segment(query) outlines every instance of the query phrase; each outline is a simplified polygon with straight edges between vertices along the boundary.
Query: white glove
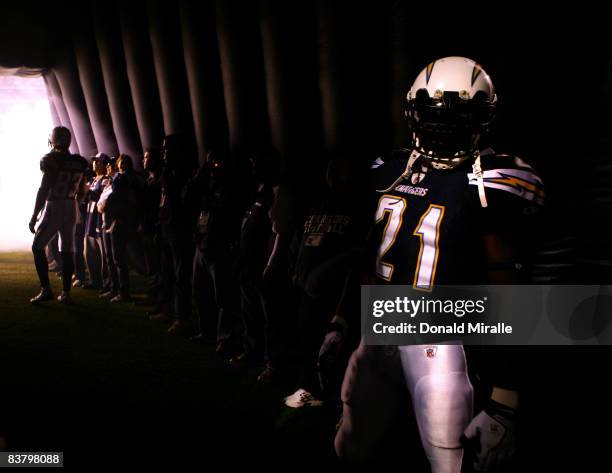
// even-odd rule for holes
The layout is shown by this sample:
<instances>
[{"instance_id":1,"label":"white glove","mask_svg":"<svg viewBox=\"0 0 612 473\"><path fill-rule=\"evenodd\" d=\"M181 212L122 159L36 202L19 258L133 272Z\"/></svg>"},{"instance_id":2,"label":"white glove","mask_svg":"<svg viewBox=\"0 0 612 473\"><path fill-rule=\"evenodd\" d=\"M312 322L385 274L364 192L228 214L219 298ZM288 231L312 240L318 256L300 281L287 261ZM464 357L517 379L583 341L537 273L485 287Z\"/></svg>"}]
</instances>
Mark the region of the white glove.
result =
<instances>
[{"instance_id":1,"label":"white glove","mask_svg":"<svg viewBox=\"0 0 612 473\"><path fill-rule=\"evenodd\" d=\"M477 471L494 471L507 465L514 456L516 448L515 410L490 400L490 405L479 413L470 423L463 433L462 440L467 455L473 455L473 468Z\"/></svg>"}]
</instances>

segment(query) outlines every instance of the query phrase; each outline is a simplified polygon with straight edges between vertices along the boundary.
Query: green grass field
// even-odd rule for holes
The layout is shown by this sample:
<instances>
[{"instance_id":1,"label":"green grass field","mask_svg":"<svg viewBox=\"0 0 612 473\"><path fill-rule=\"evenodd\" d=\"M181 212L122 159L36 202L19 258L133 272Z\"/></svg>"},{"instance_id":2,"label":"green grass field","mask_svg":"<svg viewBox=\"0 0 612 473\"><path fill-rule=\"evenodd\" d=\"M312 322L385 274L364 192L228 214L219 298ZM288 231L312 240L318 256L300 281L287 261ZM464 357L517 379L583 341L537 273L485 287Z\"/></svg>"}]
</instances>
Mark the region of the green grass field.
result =
<instances>
[{"instance_id":1,"label":"green grass field","mask_svg":"<svg viewBox=\"0 0 612 473\"><path fill-rule=\"evenodd\" d=\"M282 398L290 387L258 386L255 381L259 367L235 368L214 356L214 345L195 346L189 339L167 335L167 325L147 320L144 308L129 304L116 305L97 298L97 292L73 288L73 304L67 307L55 301L34 307L27 302L39 289L30 253L2 253L0 258L0 434L4 433L12 451L60 450L66 452L66 463L72 457L89 462L101 448L155 454L180 451L197 459L218 458L226 461L243 460L249 453L271 455L277 450L306 459L333 462L333 416L324 409L291 410L283 406ZM60 279L51 274L54 291L60 292ZM143 281L135 277L133 283L136 292Z\"/></svg>"}]
</instances>

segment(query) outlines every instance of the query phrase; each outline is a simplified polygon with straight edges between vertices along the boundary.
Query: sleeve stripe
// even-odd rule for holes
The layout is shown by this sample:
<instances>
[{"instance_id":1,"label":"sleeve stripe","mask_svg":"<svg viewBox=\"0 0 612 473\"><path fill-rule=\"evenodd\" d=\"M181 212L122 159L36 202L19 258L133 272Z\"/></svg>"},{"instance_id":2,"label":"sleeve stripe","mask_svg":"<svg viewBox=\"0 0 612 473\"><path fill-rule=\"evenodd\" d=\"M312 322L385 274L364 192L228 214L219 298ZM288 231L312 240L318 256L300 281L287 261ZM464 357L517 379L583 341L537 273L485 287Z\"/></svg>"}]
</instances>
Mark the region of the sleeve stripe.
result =
<instances>
[{"instance_id":1,"label":"sleeve stripe","mask_svg":"<svg viewBox=\"0 0 612 473\"><path fill-rule=\"evenodd\" d=\"M490 179L500 180L499 179L511 181L517 180L530 183L539 187L544 187L541 178L531 170L523 169L495 169L493 170L487 170L483 172L483 177L485 180ZM468 175L470 182L475 178L474 173L468 173Z\"/></svg>"},{"instance_id":2,"label":"sleeve stripe","mask_svg":"<svg viewBox=\"0 0 612 473\"><path fill-rule=\"evenodd\" d=\"M544 202L543 194L539 195L526 189L518 189L514 187L504 185L490 182L489 183L485 182L484 185L487 188L492 188L505 191L514 194L527 200L532 201L538 204L542 205ZM470 182L470 184L476 184L476 182Z\"/></svg>"},{"instance_id":3,"label":"sleeve stripe","mask_svg":"<svg viewBox=\"0 0 612 473\"><path fill-rule=\"evenodd\" d=\"M483 175L484 186L506 191L531 201L542 204L545 196L544 188L541 179L534 173L528 170L508 169L497 169L485 171ZM477 185L477 179L473 173L468 173L469 185Z\"/></svg>"}]
</instances>

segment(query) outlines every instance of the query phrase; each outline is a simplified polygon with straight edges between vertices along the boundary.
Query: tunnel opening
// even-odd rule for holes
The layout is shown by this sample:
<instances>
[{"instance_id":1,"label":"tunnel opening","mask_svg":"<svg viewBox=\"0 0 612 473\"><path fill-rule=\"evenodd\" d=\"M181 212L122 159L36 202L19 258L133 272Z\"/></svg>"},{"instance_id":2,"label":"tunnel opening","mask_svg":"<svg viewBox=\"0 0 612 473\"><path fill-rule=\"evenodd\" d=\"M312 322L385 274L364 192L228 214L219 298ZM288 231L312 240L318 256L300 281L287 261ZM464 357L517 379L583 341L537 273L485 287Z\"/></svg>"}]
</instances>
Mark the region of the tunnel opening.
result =
<instances>
[{"instance_id":1,"label":"tunnel opening","mask_svg":"<svg viewBox=\"0 0 612 473\"><path fill-rule=\"evenodd\" d=\"M1 221L0 240L0 251L17 251L27 249L31 246L32 237L27 224L31 215L41 174L38 164L41 157L48 151L47 138L53 124L46 87L42 76L31 77L9 76L0 76L0 217Z\"/></svg>"}]
</instances>

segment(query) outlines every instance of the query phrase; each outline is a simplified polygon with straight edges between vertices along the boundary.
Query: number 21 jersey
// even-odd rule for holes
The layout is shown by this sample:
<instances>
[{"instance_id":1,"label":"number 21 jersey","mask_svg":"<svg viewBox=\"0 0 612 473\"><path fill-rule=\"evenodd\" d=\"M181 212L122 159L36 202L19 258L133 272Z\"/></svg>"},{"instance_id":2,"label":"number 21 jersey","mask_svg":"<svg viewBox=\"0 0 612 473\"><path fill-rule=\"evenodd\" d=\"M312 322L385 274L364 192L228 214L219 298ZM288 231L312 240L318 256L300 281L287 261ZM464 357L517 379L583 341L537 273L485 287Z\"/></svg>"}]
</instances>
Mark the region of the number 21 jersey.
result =
<instances>
[{"instance_id":1,"label":"number 21 jersey","mask_svg":"<svg viewBox=\"0 0 612 473\"><path fill-rule=\"evenodd\" d=\"M466 162L451 170L444 170L418 165L411 177L391 186L406 167L411 151L403 149L377 159L372 166L372 178L378 201L375 219L375 240L378 246L376 269L378 278L384 283L412 286L417 289L431 290L435 284L481 284L485 282L486 266L483 239L487 234L522 231L525 224L543 205L544 191L541 179L533 169L518 157L498 154L489 148L481 153L481 166L487 206L483 207L479 197L478 182L472 168L472 161Z\"/></svg>"}]
</instances>

